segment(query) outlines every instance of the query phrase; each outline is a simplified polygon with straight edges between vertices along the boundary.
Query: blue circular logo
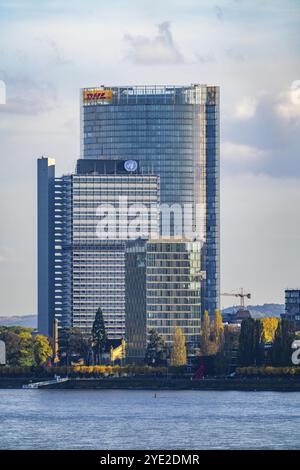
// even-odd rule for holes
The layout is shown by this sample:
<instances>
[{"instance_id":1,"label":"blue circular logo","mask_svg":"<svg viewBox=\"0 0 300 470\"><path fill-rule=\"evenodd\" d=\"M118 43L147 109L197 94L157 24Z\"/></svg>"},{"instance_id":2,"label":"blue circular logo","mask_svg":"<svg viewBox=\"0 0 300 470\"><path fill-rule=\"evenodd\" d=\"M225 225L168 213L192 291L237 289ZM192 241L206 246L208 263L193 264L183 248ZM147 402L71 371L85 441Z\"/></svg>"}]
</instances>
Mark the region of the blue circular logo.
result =
<instances>
[{"instance_id":1,"label":"blue circular logo","mask_svg":"<svg viewBox=\"0 0 300 470\"><path fill-rule=\"evenodd\" d=\"M133 160L127 160L126 162L125 160L124 166L125 170L129 172L133 172L136 171L138 166L137 161Z\"/></svg>"}]
</instances>

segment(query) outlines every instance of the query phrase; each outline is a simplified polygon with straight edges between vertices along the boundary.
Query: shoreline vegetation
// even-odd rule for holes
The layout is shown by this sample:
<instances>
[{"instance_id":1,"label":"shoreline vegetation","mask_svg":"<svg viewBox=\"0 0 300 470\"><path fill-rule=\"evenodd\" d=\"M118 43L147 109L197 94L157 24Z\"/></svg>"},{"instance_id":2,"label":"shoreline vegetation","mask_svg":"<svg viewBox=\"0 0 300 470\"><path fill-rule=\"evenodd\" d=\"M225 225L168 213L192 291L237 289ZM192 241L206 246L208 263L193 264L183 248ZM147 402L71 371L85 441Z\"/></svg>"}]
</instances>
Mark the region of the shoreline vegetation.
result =
<instances>
[{"instance_id":1,"label":"shoreline vegetation","mask_svg":"<svg viewBox=\"0 0 300 470\"><path fill-rule=\"evenodd\" d=\"M228 390L235 391L279 391L283 392L294 391L300 391L300 367L283 367L279 368L269 367L253 367L237 368L235 376L209 377L194 379L192 374L187 374L185 368L181 367L174 368L141 366L79 366L46 368L18 367L0 367L0 388L18 389L29 383L48 381L58 375L69 378L66 382L48 384L43 386L42 389L58 389L81 390L93 389L156 390L217 390L224 391Z\"/></svg>"},{"instance_id":2,"label":"shoreline vegetation","mask_svg":"<svg viewBox=\"0 0 300 470\"><path fill-rule=\"evenodd\" d=\"M0 388L87 389L185 390L288 391L300 391L300 367L292 366L292 343L298 338L294 323L285 319L269 318L258 321L248 317L243 319L240 326L223 324L221 313L217 310L212 320L207 311L203 312L201 327L201 338L198 349L188 355L184 334L180 328L175 328L171 348L155 330L150 330L144 358L139 364L126 364L126 345L113 345L108 342L101 308L98 308L90 337L86 337L76 328L63 329L52 339L42 335L34 335L32 330L19 327L0 327L0 338L6 345L6 366L0 366Z\"/></svg>"},{"instance_id":3,"label":"shoreline vegetation","mask_svg":"<svg viewBox=\"0 0 300 470\"><path fill-rule=\"evenodd\" d=\"M219 378L209 378L194 380L183 378L145 377L136 377L132 378L121 377L117 378L80 378L70 379L66 382L49 384L37 389L42 391L45 390L151 390L155 391L162 390L170 390L229 391L256 391L291 392L300 392L300 379L293 378L279 377L260 378L256 377L230 378L225 379ZM31 381L27 379L13 377L15 378L0 378L0 389L20 389ZM45 378L38 378L33 381L43 381Z\"/></svg>"}]
</instances>

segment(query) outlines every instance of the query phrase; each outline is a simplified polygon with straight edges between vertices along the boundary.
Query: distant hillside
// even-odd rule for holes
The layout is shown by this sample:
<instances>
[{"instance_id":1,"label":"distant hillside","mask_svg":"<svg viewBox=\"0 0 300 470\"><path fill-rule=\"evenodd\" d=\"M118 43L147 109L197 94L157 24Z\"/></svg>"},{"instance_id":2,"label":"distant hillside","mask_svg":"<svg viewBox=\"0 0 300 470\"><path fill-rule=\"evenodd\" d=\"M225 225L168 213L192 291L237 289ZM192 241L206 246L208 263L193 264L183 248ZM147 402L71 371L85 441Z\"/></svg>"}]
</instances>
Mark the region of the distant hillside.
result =
<instances>
[{"instance_id":1,"label":"distant hillside","mask_svg":"<svg viewBox=\"0 0 300 470\"><path fill-rule=\"evenodd\" d=\"M249 306L246 307L251 313L253 317L257 318L274 316L279 318L281 313L284 313L284 305L278 304L265 304L261 305ZM32 314L28 315L10 316L0 316L0 325L5 326L13 326L17 325L32 328L37 328L37 316ZM228 314L236 312L239 308L239 306L233 306L222 309L222 313Z\"/></svg>"},{"instance_id":2,"label":"distant hillside","mask_svg":"<svg viewBox=\"0 0 300 470\"><path fill-rule=\"evenodd\" d=\"M5 326L17 326L15 325L32 328L37 328L37 316L33 314L29 314L31 315L8 316L0 316L0 325Z\"/></svg>"},{"instance_id":3,"label":"distant hillside","mask_svg":"<svg viewBox=\"0 0 300 470\"><path fill-rule=\"evenodd\" d=\"M246 306L246 309L250 311L250 312L254 318L269 317L280 317L281 314L284 313L285 306L282 304L262 304L264 305L259 305L251 306L253 305ZM240 306L231 306L233 307L224 308L221 312L227 314L234 313L239 310Z\"/></svg>"}]
</instances>

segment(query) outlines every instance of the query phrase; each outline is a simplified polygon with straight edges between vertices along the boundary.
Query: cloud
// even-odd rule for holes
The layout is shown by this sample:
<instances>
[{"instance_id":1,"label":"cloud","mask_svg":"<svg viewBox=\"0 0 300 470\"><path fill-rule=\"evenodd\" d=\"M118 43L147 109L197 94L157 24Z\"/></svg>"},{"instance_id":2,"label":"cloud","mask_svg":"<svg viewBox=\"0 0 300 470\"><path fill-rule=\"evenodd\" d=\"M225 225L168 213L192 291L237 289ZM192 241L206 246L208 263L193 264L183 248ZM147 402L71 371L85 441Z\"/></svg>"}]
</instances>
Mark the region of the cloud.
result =
<instances>
[{"instance_id":1,"label":"cloud","mask_svg":"<svg viewBox=\"0 0 300 470\"><path fill-rule=\"evenodd\" d=\"M278 109L278 95L274 94L262 94L257 102L255 119L227 119L223 124L223 138L225 142L232 142L252 148L259 149L268 153L268 158L257 158L263 156L263 154L257 155L255 162L250 157L255 155L250 152L244 162L249 164L249 169L252 173L269 175L273 177L281 178L288 177L300 177L300 170L299 147L300 143L299 122L299 118L292 121L286 117L289 107L283 107L283 102L287 106L285 101L280 102L282 107ZM237 170L232 167L228 152L232 149L224 147L227 152L227 159L224 157L224 170ZM293 111L293 116L297 113Z\"/></svg>"},{"instance_id":2,"label":"cloud","mask_svg":"<svg viewBox=\"0 0 300 470\"><path fill-rule=\"evenodd\" d=\"M50 110L56 101L57 95L56 89L51 82L43 81L37 81L28 76L12 76L0 71L0 76L4 78L4 82L6 86L6 104L0 107L0 112L5 113L34 115Z\"/></svg>"},{"instance_id":3,"label":"cloud","mask_svg":"<svg viewBox=\"0 0 300 470\"><path fill-rule=\"evenodd\" d=\"M217 61L214 55L210 53L206 54L195 53L196 58L199 63L204 64L209 64Z\"/></svg>"},{"instance_id":4,"label":"cloud","mask_svg":"<svg viewBox=\"0 0 300 470\"><path fill-rule=\"evenodd\" d=\"M158 34L153 38L149 38L145 36L136 36L126 35L125 39L131 47L130 56L133 62L137 64L147 65L156 64L176 64L184 62L183 57L174 42L170 27L170 22L165 22L158 25Z\"/></svg>"},{"instance_id":5,"label":"cloud","mask_svg":"<svg viewBox=\"0 0 300 470\"><path fill-rule=\"evenodd\" d=\"M222 9L219 5L215 5L214 9L216 16L219 21L222 21L224 17L224 13Z\"/></svg>"},{"instance_id":6,"label":"cloud","mask_svg":"<svg viewBox=\"0 0 300 470\"><path fill-rule=\"evenodd\" d=\"M258 101L256 98L244 97L237 105L235 110L234 113L234 117L238 119L248 119L254 117L257 109Z\"/></svg>"},{"instance_id":7,"label":"cloud","mask_svg":"<svg viewBox=\"0 0 300 470\"><path fill-rule=\"evenodd\" d=\"M269 151L251 146L243 144L231 142L224 142L221 146L221 158L233 163L246 164L256 162L256 161L269 156Z\"/></svg>"},{"instance_id":8,"label":"cloud","mask_svg":"<svg viewBox=\"0 0 300 470\"><path fill-rule=\"evenodd\" d=\"M68 65L73 63L69 58L65 57L61 50L58 46L55 40L52 39L48 37L37 37L36 40L40 43L44 43L49 47L52 54L52 59L56 65Z\"/></svg>"},{"instance_id":9,"label":"cloud","mask_svg":"<svg viewBox=\"0 0 300 470\"><path fill-rule=\"evenodd\" d=\"M280 117L287 120L294 120L298 123L300 123L300 80L296 80L292 82L289 88L280 95L278 102L275 106L275 110Z\"/></svg>"},{"instance_id":10,"label":"cloud","mask_svg":"<svg viewBox=\"0 0 300 470\"><path fill-rule=\"evenodd\" d=\"M243 53L241 53L238 49L231 47L233 48L226 49L225 54L227 58L235 62L243 62L245 61L245 57Z\"/></svg>"}]
</instances>

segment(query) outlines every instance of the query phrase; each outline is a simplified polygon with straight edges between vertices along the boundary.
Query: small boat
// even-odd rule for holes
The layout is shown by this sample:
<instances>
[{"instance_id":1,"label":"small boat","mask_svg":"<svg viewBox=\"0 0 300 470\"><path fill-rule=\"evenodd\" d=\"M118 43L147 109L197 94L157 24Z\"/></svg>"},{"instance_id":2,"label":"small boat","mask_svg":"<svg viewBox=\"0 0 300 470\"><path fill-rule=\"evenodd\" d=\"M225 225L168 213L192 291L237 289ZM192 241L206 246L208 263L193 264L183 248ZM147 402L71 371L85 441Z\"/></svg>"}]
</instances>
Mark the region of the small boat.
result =
<instances>
[{"instance_id":1,"label":"small boat","mask_svg":"<svg viewBox=\"0 0 300 470\"><path fill-rule=\"evenodd\" d=\"M55 376L53 380L50 380L38 382L31 382L22 386L23 389L38 389L43 387L44 386L53 384L60 383L68 381L68 379L67 377L63 378L59 376Z\"/></svg>"}]
</instances>

